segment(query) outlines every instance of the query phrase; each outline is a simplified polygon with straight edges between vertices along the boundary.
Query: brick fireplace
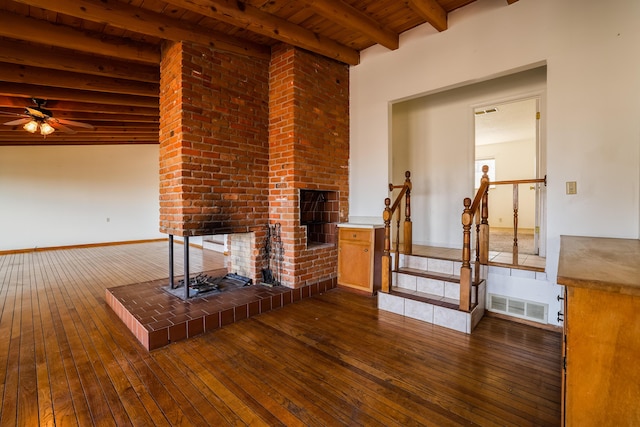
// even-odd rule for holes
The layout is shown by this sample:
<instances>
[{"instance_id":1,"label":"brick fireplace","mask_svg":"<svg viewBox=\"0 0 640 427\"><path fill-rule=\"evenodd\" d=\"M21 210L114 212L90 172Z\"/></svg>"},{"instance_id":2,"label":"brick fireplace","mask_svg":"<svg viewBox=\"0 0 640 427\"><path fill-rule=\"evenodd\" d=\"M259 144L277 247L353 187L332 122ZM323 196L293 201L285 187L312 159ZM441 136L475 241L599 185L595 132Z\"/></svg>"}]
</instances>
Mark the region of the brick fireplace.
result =
<instances>
[{"instance_id":1,"label":"brick fireplace","mask_svg":"<svg viewBox=\"0 0 640 427\"><path fill-rule=\"evenodd\" d=\"M283 253L281 284L291 288L298 288L319 282L335 284L337 273L337 255L335 223L348 221L348 156L349 152L348 101L348 69L345 65L284 44L274 46L270 58L258 58L219 52L210 48L182 42L168 42L163 49L161 65L160 122L160 231L169 235L184 237L231 233L231 250L242 253L231 254L230 271L241 267L246 276L259 284L265 262L264 246L269 224L279 224ZM315 197L316 217L309 220L308 195Z\"/></svg>"}]
</instances>

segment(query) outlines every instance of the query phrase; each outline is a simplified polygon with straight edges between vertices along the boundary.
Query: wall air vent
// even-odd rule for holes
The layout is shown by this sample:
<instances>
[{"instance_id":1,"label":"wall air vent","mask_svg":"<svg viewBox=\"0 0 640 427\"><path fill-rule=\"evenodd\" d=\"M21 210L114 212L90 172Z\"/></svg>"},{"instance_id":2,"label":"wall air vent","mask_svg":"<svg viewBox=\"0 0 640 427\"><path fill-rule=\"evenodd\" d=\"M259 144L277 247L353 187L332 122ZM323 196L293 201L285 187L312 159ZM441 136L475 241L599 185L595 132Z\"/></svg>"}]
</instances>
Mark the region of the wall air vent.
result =
<instances>
[{"instance_id":1,"label":"wall air vent","mask_svg":"<svg viewBox=\"0 0 640 427\"><path fill-rule=\"evenodd\" d=\"M529 320L542 323L547 323L548 309L548 305L536 302L524 300L492 294L488 295L490 299L489 310L495 312L502 313L507 315Z\"/></svg>"}]
</instances>

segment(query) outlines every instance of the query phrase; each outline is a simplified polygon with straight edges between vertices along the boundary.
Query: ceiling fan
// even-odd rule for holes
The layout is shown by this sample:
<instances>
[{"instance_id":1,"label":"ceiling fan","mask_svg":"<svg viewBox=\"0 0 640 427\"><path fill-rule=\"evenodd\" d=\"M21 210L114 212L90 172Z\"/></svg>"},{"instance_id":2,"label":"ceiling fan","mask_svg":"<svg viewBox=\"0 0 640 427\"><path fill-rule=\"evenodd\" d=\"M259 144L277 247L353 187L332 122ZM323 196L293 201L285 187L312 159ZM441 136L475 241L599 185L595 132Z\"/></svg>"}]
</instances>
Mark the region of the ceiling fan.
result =
<instances>
[{"instance_id":1,"label":"ceiling fan","mask_svg":"<svg viewBox=\"0 0 640 427\"><path fill-rule=\"evenodd\" d=\"M18 116L21 118L4 123L4 125L11 126L24 125L23 128L30 133L34 133L38 131L45 137L51 134L57 130L72 134L77 132L68 126L78 127L88 129L95 129L92 125L85 123L64 119L60 119L54 118L52 112L44 108L46 104L46 100L34 98L32 100L36 107L26 107L23 114L8 112L0 112L0 114Z\"/></svg>"}]
</instances>

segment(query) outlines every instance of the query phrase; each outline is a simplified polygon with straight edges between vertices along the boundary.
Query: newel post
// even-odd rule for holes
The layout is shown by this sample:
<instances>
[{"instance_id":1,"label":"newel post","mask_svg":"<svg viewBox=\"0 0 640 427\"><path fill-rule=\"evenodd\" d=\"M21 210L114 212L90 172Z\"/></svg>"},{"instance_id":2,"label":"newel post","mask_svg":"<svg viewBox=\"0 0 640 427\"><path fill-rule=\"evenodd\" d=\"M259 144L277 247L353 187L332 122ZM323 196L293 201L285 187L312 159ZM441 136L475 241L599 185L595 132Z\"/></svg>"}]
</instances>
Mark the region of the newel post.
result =
<instances>
[{"instance_id":1,"label":"newel post","mask_svg":"<svg viewBox=\"0 0 640 427\"><path fill-rule=\"evenodd\" d=\"M486 164L482 166L483 175L480 183L487 182L486 190L482 196L481 209L481 218L479 238L480 238L480 252L479 259L481 264L486 265L488 264L489 245L489 227L488 218L489 214L488 203L489 181L488 172L489 168Z\"/></svg>"},{"instance_id":2,"label":"newel post","mask_svg":"<svg viewBox=\"0 0 640 427\"><path fill-rule=\"evenodd\" d=\"M385 198L385 208L383 212L384 230L384 247L382 259L381 284L381 292L388 293L391 287L391 257L390 253L391 229L391 224L392 213L390 207L391 202L390 198Z\"/></svg>"},{"instance_id":3,"label":"newel post","mask_svg":"<svg viewBox=\"0 0 640 427\"><path fill-rule=\"evenodd\" d=\"M464 198L464 210L462 214L463 236L462 265L460 271L460 311L470 311L471 305L471 295L472 285L470 260L471 252L471 228L473 220L473 215L470 208L471 206L471 198Z\"/></svg>"},{"instance_id":4,"label":"newel post","mask_svg":"<svg viewBox=\"0 0 640 427\"><path fill-rule=\"evenodd\" d=\"M412 227L411 216L410 197L412 186L410 179L410 171L405 171L405 182L404 184L407 189L406 194L405 214L404 231L404 253L408 255L412 255Z\"/></svg>"}]
</instances>

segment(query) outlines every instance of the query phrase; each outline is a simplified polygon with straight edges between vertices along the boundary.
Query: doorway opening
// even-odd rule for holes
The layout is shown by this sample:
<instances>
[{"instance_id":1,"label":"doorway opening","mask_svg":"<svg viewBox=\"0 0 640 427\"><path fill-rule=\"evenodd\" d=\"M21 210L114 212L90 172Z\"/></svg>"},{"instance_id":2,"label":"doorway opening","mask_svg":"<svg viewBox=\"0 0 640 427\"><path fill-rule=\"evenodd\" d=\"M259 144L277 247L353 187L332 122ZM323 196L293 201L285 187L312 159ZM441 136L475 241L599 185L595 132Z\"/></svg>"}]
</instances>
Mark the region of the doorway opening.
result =
<instances>
[{"instance_id":1,"label":"doorway opening","mask_svg":"<svg viewBox=\"0 0 640 427\"><path fill-rule=\"evenodd\" d=\"M475 138L475 187L478 188L482 165L488 165L490 182L534 179L541 178L540 165L539 96L506 102L484 105L474 108ZM499 252L511 252L514 244L514 237L517 237L518 254L544 256L544 246L541 238L544 200L542 194L541 184L535 183L491 185L489 190L490 234L490 251Z\"/></svg>"}]
</instances>

